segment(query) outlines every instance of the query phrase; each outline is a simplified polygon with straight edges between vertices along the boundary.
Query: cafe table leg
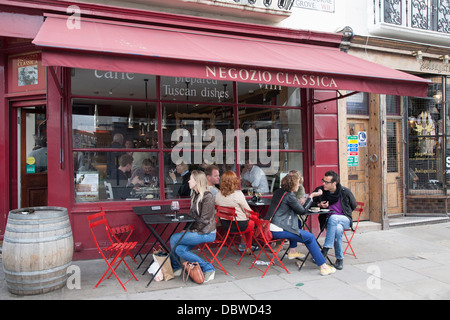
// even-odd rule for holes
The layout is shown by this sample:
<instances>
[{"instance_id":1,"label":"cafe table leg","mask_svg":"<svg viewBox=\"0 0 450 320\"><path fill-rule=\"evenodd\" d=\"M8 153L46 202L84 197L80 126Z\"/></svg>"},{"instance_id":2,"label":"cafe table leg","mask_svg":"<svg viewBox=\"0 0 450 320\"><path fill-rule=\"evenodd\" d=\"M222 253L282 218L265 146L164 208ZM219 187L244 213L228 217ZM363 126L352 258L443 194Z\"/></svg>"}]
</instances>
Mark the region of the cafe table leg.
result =
<instances>
[{"instance_id":1,"label":"cafe table leg","mask_svg":"<svg viewBox=\"0 0 450 320\"><path fill-rule=\"evenodd\" d=\"M158 233L157 234L155 229L155 237L157 237L158 241L159 242L160 242L162 246L166 251L166 252L170 252L170 248L168 247L167 243L163 241L162 236L165 231L169 225L168 223L162 232L160 237ZM168 238L169 240L178 228L180 224L181 223L178 223ZM142 275L144 275L150 267L152 265L150 264L145 270ZM148 255L156 244L156 240L155 243L147 254Z\"/></svg>"},{"instance_id":2,"label":"cafe table leg","mask_svg":"<svg viewBox=\"0 0 450 320\"><path fill-rule=\"evenodd\" d=\"M323 232L326 228L326 227L329 217L327 217L323 226L320 230L316 238L316 241L320 249L322 250L322 247L318 240ZM309 250L305 258L300 266L298 270L300 271L308 258L310 254ZM311 215L306 215L306 218L303 225L306 226L310 233L311 232L312 234L312 231L307 224L308 217ZM330 259L327 255L327 259L330 264L332 264ZM304 220L301 217L302 221Z\"/></svg>"},{"instance_id":3,"label":"cafe table leg","mask_svg":"<svg viewBox=\"0 0 450 320\"><path fill-rule=\"evenodd\" d=\"M148 283L147 282L146 288L148 288L148 287L154 279L156 275L161 270L163 266L171 255L172 255L172 253L176 248L180 242L181 242L185 235L188 230L189 230L193 223L191 222L190 222L184 231L182 235L178 241L172 249L168 251L168 255L164 260L157 271L153 275ZM158 237L160 238L159 235Z\"/></svg>"},{"instance_id":4,"label":"cafe table leg","mask_svg":"<svg viewBox=\"0 0 450 320\"><path fill-rule=\"evenodd\" d=\"M150 232L148 239L153 235L157 239L151 247L147 252L145 256L141 262L138 266L137 269L141 266L148 256L152 251L158 242L164 247L165 247L166 251L168 251L167 246L162 240L159 236L159 235L154 228L150 225L146 225ZM162 231L161 234L163 234L167 228L168 226L167 224ZM144 271L143 275L144 275L148 268ZM145 243L149 240L146 240L146 241L143 245L144 247Z\"/></svg>"}]
</instances>

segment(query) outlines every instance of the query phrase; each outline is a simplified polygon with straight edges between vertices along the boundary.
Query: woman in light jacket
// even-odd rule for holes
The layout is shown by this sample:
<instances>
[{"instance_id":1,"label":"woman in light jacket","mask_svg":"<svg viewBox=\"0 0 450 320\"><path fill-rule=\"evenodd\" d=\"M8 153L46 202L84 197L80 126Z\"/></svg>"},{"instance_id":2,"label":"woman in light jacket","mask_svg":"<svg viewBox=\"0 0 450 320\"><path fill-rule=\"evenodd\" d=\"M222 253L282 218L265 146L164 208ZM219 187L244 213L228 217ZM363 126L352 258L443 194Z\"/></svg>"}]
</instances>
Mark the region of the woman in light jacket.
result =
<instances>
[{"instance_id":1,"label":"woman in light jacket","mask_svg":"<svg viewBox=\"0 0 450 320\"><path fill-rule=\"evenodd\" d=\"M250 249L255 249L252 246L252 240L254 229L254 222L250 220L246 210L252 210L246 200L244 195L240 189L240 182L234 171L227 171L222 175L220 185L220 191L216 196L215 203L219 206L235 208L237 224L233 223L230 229L230 221L226 220L221 221L223 229L227 231L229 227L231 232L239 232L239 229L244 235L245 239L241 238L241 243L238 248L241 253L247 248L247 254L251 254Z\"/></svg>"},{"instance_id":2,"label":"woman in light jacket","mask_svg":"<svg viewBox=\"0 0 450 320\"><path fill-rule=\"evenodd\" d=\"M295 259L302 255L296 250L297 242L304 243L312 255L316 263L320 268L320 275L328 275L337 272L335 268L328 265L320 250L314 235L301 229L301 223L298 216L306 213L312 202L312 198L317 196L314 192L306 201L304 207L297 200L295 194L299 188L300 182L298 178L294 175L286 175L281 182L281 189L276 190L273 196L271 205L268 211L268 219L273 216L270 227L274 239L286 239L290 241L290 246L288 254L288 259Z\"/></svg>"},{"instance_id":3,"label":"woman in light jacket","mask_svg":"<svg viewBox=\"0 0 450 320\"><path fill-rule=\"evenodd\" d=\"M216 227L215 206L214 197L209 191L205 173L200 171L194 170L191 174L189 181L189 187L192 191L190 214L196 221L191 228L186 233L179 244L178 242L184 233L174 234L170 239L170 243L172 248L178 243L171 259L172 267L174 271L174 275L181 276L181 266L179 262L179 258L183 258L187 262L198 262L205 276L204 283L214 279L215 270L212 264L202 259L198 256L190 251L199 244L213 242L216 237Z\"/></svg>"}]
</instances>

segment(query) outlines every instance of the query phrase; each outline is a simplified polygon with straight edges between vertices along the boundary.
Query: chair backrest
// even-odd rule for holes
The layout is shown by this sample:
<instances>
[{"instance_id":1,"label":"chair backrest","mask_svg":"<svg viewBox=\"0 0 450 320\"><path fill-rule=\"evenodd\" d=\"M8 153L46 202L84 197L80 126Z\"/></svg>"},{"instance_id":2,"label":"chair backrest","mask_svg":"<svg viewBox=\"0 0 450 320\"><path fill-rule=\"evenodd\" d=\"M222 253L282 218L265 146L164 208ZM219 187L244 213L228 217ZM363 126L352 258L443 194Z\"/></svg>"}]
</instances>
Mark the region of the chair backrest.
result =
<instances>
[{"instance_id":1,"label":"chair backrest","mask_svg":"<svg viewBox=\"0 0 450 320\"><path fill-rule=\"evenodd\" d=\"M104 181L104 183L106 191L107 199L114 199L112 187L111 183L110 183L106 181Z\"/></svg>"},{"instance_id":2,"label":"chair backrest","mask_svg":"<svg viewBox=\"0 0 450 320\"><path fill-rule=\"evenodd\" d=\"M94 230L94 228L101 226L103 226L104 229L111 244L115 242L111 239L111 231L107 222L104 211L94 214L90 215L87 217L89 224L90 229L95 243L99 251L101 251L101 249Z\"/></svg>"},{"instance_id":3,"label":"chair backrest","mask_svg":"<svg viewBox=\"0 0 450 320\"><path fill-rule=\"evenodd\" d=\"M236 212L234 207L225 207L216 205L215 207L216 209L216 214L217 218L218 218L226 220L234 221L237 216Z\"/></svg>"},{"instance_id":4,"label":"chair backrest","mask_svg":"<svg viewBox=\"0 0 450 320\"><path fill-rule=\"evenodd\" d=\"M356 224L356 226L352 228L354 232L355 231L356 231L359 224L362 213L363 212L365 203L361 202L357 202L357 206L354 211L357 211L358 213L358 218Z\"/></svg>"},{"instance_id":5,"label":"chair backrest","mask_svg":"<svg viewBox=\"0 0 450 320\"><path fill-rule=\"evenodd\" d=\"M276 176L272 177L267 177L267 179L269 186L270 193L273 193L274 188L276 180Z\"/></svg>"}]
</instances>

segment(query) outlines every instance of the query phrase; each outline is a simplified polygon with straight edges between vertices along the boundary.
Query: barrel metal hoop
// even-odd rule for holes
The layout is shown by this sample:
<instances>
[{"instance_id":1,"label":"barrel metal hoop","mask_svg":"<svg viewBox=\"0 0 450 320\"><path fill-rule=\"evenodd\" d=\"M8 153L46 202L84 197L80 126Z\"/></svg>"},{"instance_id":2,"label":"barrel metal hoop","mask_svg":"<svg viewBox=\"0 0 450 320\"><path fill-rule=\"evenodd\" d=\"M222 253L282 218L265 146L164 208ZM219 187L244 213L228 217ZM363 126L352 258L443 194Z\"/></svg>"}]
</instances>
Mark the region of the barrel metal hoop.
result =
<instances>
[{"instance_id":1,"label":"barrel metal hoop","mask_svg":"<svg viewBox=\"0 0 450 320\"><path fill-rule=\"evenodd\" d=\"M39 219L16 219L16 217L10 218L8 218L8 222L11 223L18 225L32 225L51 224L58 223L70 220L67 216L63 216L59 217L53 217L55 218L49 217L42 217Z\"/></svg>"},{"instance_id":2,"label":"barrel metal hoop","mask_svg":"<svg viewBox=\"0 0 450 320\"><path fill-rule=\"evenodd\" d=\"M68 262L70 263L55 268L43 270L26 272L18 272L6 270L3 266L4 272L5 274L15 276L40 276L38 275L48 274L60 271L68 268L72 263L72 261Z\"/></svg>"},{"instance_id":3,"label":"barrel metal hoop","mask_svg":"<svg viewBox=\"0 0 450 320\"><path fill-rule=\"evenodd\" d=\"M19 287L13 286L8 283L7 282L7 286L10 290L20 292L27 292L38 291L42 291L46 289L52 289L57 288L64 285L64 284L67 280L68 279L63 279L57 283L55 283L48 285L44 285L36 287L29 287L23 288L25 287Z\"/></svg>"},{"instance_id":4,"label":"barrel metal hoop","mask_svg":"<svg viewBox=\"0 0 450 320\"><path fill-rule=\"evenodd\" d=\"M72 237L72 231L71 231L62 235L51 237L42 238L28 239L16 239L4 236L4 242L10 243L31 244L41 243L48 242L56 241Z\"/></svg>"},{"instance_id":5,"label":"barrel metal hoop","mask_svg":"<svg viewBox=\"0 0 450 320\"><path fill-rule=\"evenodd\" d=\"M36 228L34 229L22 230L24 229L19 229L12 227L9 225L7 225L5 231L11 232L19 234L32 233L38 233L54 231L65 229L71 227L71 226L70 222L68 222L63 225L58 225L52 228L40 229Z\"/></svg>"}]
</instances>

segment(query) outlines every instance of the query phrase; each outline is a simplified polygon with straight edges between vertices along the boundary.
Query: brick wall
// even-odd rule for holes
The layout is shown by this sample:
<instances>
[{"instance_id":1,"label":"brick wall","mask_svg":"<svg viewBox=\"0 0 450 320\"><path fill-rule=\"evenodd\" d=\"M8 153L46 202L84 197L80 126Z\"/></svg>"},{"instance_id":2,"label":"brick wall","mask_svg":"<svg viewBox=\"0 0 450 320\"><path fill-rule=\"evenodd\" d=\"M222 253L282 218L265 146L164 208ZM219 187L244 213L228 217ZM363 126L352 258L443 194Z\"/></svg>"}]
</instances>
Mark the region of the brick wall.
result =
<instances>
[{"instance_id":1,"label":"brick wall","mask_svg":"<svg viewBox=\"0 0 450 320\"><path fill-rule=\"evenodd\" d=\"M407 214L438 214L446 213L446 203L447 199L443 198L438 199L434 198L407 198Z\"/></svg>"}]
</instances>

